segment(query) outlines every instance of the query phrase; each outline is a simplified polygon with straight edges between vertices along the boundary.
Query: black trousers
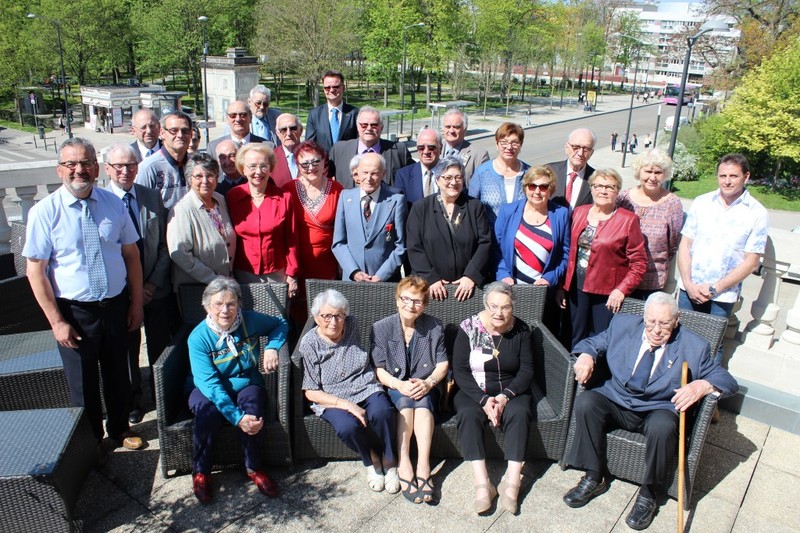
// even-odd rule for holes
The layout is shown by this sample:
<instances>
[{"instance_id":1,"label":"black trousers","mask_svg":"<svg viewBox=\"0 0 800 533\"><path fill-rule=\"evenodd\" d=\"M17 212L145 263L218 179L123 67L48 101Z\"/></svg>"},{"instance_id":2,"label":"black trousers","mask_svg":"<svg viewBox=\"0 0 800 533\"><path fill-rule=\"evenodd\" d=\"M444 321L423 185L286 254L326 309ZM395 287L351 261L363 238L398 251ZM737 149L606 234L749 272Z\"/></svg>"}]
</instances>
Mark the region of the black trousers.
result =
<instances>
[{"instance_id":1,"label":"black trousers","mask_svg":"<svg viewBox=\"0 0 800 533\"><path fill-rule=\"evenodd\" d=\"M573 283L569 293L570 303L570 315L572 331L572 348L582 340L600 333L607 329L614 315L606 306L608 295L591 294L576 288L577 283Z\"/></svg>"},{"instance_id":2,"label":"black trousers","mask_svg":"<svg viewBox=\"0 0 800 533\"><path fill-rule=\"evenodd\" d=\"M488 418L481 406L460 389L455 396L454 403L461 446L465 460L485 460L484 426L488 423ZM521 394L509 400L503 412L501 421L504 434L504 458L509 461L524 461L526 452L532 411L530 394Z\"/></svg>"},{"instance_id":3,"label":"black trousers","mask_svg":"<svg viewBox=\"0 0 800 533\"><path fill-rule=\"evenodd\" d=\"M119 295L101 302L80 302L57 298L57 305L63 317L77 332L81 338L76 349L58 346L62 360L73 406L84 408L95 436L98 440L104 437L102 422L103 418L98 368L99 363L103 381L103 391L107 412L107 429L109 436L116 437L128 430L128 415L131 397L128 370L127 343L127 316L129 300L127 290Z\"/></svg>"},{"instance_id":4,"label":"black trousers","mask_svg":"<svg viewBox=\"0 0 800 533\"><path fill-rule=\"evenodd\" d=\"M151 301L144 306L144 326L147 342L147 352L150 369L168 345L178 322L177 304L174 294L170 293L168 296ZM131 383L132 403L130 409L141 407L142 381L139 360L141 345L141 328L128 333L128 346L129 378ZM153 390L152 375L152 370L150 375L151 383L151 390Z\"/></svg>"},{"instance_id":5,"label":"black trousers","mask_svg":"<svg viewBox=\"0 0 800 533\"><path fill-rule=\"evenodd\" d=\"M644 412L631 411L614 403L601 393L589 390L578 395L574 404L574 411L576 428L573 443L568 453L566 462L574 467L589 471L605 472L605 435L608 430L620 428L630 431L639 431L643 433L646 441L645 462L645 474L642 484L657 484L665 480L670 459L675 455L678 442L678 415L676 411L661 409Z\"/></svg>"}]
</instances>

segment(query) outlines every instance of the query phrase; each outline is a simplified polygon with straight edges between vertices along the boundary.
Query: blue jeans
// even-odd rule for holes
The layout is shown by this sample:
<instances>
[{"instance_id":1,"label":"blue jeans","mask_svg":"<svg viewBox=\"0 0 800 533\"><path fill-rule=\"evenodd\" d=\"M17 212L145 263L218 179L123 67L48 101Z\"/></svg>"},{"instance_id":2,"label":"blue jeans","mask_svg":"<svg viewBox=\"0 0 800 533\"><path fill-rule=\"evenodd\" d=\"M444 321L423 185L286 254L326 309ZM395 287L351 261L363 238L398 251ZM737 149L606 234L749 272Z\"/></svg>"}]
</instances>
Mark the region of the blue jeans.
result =
<instances>
[{"instance_id":1,"label":"blue jeans","mask_svg":"<svg viewBox=\"0 0 800 533\"><path fill-rule=\"evenodd\" d=\"M731 315L735 302L718 302L710 300L702 304L697 304L690 299L686 291L680 289L679 294L679 308L691 310L721 317L726 319ZM723 354L722 344L715 356L716 363L721 363Z\"/></svg>"}]
</instances>

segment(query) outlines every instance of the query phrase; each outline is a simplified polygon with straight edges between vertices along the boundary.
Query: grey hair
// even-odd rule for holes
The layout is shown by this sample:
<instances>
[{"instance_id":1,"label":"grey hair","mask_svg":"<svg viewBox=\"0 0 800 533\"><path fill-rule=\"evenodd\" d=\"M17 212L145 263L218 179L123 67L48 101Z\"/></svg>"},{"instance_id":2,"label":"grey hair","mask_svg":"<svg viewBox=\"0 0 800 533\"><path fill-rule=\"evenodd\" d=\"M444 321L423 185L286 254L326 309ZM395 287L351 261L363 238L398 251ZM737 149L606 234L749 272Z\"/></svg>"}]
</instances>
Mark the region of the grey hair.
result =
<instances>
[{"instance_id":1,"label":"grey hair","mask_svg":"<svg viewBox=\"0 0 800 533\"><path fill-rule=\"evenodd\" d=\"M462 118L463 124L465 131L468 130L468 116L464 111L459 108L454 107L449 109L443 114L443 119L449 116L459 114Z\"/></svg>"},{"instance_id":2,"label":"grey hair","mask_svg":"<svg viewBox=\"0 0 800 533\"><path fill-rule=\"evenodd\" d=\"M592 139L592 143L593 147L596 146L597 142L597 137L595 133L591 130L587 128L579 128L570 132L568 136L567 141L569 144L569 139L575 134L581 132L585 132L589 133Z\"/></svg>"},{"instance_id":3,"label":"grey hair","mask_svg":"<svg viewBox=\"0 0 800 533\"><path fill-rule=\"evenodd\" d=\"M266 96L268 101L271 101L271 93L270 89L263 85L260 84L255 86L250 90L249 94L249 98L252 99L254 98L256 94L262 94Z\"/></svg>"},{"instance_id":4,"label":"grey hair","mask_svg":"<svg viewBox=\"0 0 800 533\"><path fill-rule=\"evenodd\" d=\"M673 319L677 317L679 313L679 305L675 298L671 295L665 292L660 291L651 294L646 300L644 308L644 313L646 314L648 308L652 305L668 305L670 308L670 314Z\"/></svg>"},{"instance_id":5,"label":"grey hair","mask_svg":"<svg viewBox=\"0 0 800 533\"><path fill-rule=\"evenodd\" d=\"M207 285L203 293L201 302L204 308L207 308L210 304L212 297L221 292L228 292L234 295L238 303L241 304L242 298L241 285L232 278L224 276L217 276Z\"/></svg>"},{"instance_id":6,"label":"grey hair","mask_svg":"<svg viewBox=\"0 0 800 533\"><path fill-rule=\"evenodd\" d=\"M614 181L616 186L616 190L619 192L622 186L622 179L618 172L614 169L610 168L604 169L596 169L594 173L589 177L588 182L591 186L595 183L598 178L603 177Z\"/></svg>"},{"instance_id":7,"label":"grey hair","mask_svg":"<svg viewBox=\"0 0 800 533\"><path fill-rule=\"evenodd\" d=\"M432 132L435 136L437 144L441 147L442 145L442 136L440 132L429 127L425 126L419 130L419 134L418 132L417 137L418 139L421 134L428 132Z\"/></svg>"},{"instance_id":8,"label":"grey hair","mask_svg":"<svg viewBox=\"0 0 800 533\"><path fill-rule=\"evenodd\" d=\"M322 307L329 305L338 310L343 310L345 315L349 315L350 311L349 301L340 292L333 289L327 289L316 296L313 301L311 308L311 312L313 316L318 316Z\"/></svg>"},{"instance_id":9,"label":"grey hair","mask_svg":"<svg viewBox=\"0 0 800 533\"><path fill-rule=\"evenodd\" d=\"M673 162L667 153L662 150L654 147L653 149L642 152L632 163L634 174L637 180L641 179L639 174L642 169L646 167L653 166L660 168L664 173L664 180L667 181L672 178Z\"/></svg>"},{"instance_id":10,"label":"grey hair","mask_svg":"<svg viewBox=\"0 0 800 533\"><path fill-rule=\"evenodd\" d=\"M107 149L105 155L106 160L110 159L111 154L121 153L125 155L132 156L139 164L142 159L140 153L136 150L128 143L118 143L111 144Z\"/></svg>"},{"instance_id":11,"label":"grey hair","mask_svg":"<svg viewBox=\"0 0 800 533\"><path fill-rule=\"evenodd\" d=\"M383 118L381 115L379 110L371 106L364 106L360 108L357 118L357 121L360 122L360 117L365 113L373 113L378 115L381 126L384 127L385 125Z\"/></svg>"},{"instance_id":12,"label":"grey hair","mask_svg":"<svg viewBox=\"0 0 800 533\"><path fill-rule=\"evenodd\" d=\"M193 122L190 116L186 113L180 110L175 110L161 117L160 124L162 129L166 129L166 121L171 117L179 118L186 121L190 129L193 128Z\"/></svg>"},{"instance_id":13,"label":"grey hair","mask_svg":"<svg viewBox=\"0 0 800 533\"><path fill-rule=\"evenodd\" d=\"M359 165L361 160L362 156L361 154L356 154L356 155L352 157L350 161L349 166L351 173L352 174L353 174Z\"/></svg>"},{"instance_id":14,"label":"grey hair","mask_svg":"<svg viewBox=\"0 0 800 533\"><path fill-rule=\"evenodd\" d=\"M188 182L189 178L192 174L195 167L200 167L201 169L214 174L219 178L220 172L219 162L206 153L191 154L184 168L184 174Z\"/></svg>"},{"instance_id":15,"label":"grey hair","mask_svg":"<svg viewBox=\"0 0 800 533\"><path fill-rule=\"evenodd\" d=\"M488 298L491 294L496 293L507 295L510 298L512 306L512 311L515 307L516 301L513 289L509 284L501 281L495 281L485 286L483 290L483 303L486 308L488 304Z\"/></svg>"},{"instance_id":16,"label":"grey hair","mask_svg":"<svg viewBox=\"0 0 800 533\"><path fill-rule=\"evenodd\" d=\"M96 160L96 150L93 144L89 140L79 137L75 137L70 139L66 139L61 145L59 150L59 154L64 148L71 147L77 148L78 147L82 148L89 154L91 158Z\"/></svg>"},{"instance_id":17,"label":"grey hair","mask_svg":"<svg viewBox=\"0 0 800 533\"><path fill-rule=\"evenodd\" d=\"M439 176L444 173L448 169L454 167L458 168L464 178L465 172L464 165L460 158L456 157L446 157L441 159L433 171L435 176Z\"/></svg>"}]
</instances>

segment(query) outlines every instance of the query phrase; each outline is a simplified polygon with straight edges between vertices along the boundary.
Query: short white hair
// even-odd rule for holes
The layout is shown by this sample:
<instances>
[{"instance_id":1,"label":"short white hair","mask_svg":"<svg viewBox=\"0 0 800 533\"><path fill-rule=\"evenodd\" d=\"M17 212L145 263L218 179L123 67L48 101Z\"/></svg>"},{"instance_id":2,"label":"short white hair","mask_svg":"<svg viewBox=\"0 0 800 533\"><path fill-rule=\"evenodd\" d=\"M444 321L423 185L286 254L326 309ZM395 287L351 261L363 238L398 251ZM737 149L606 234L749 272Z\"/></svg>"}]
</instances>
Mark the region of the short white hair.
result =
<instances>
[{"instance_id":1,"label":"short white hair","mask_svg":"<svg viewBox=\"0 0 800 533\"><path fill-rule=\"evenodd\" d=\"M679 313L679 307L678 303L674 297L668 293L659 291L651 294L646 300L644 308L644 313L646 314L649 307L653 305L668 305L670 308L670 314L673 319L677 317Z\"/></svg>"},{"instance_id":2,"label":"short white hair","mask_svg":"<svg viewBox=\"0 0 800 533\"><path fill-rule=\"evenodd\" d=\"M313 301L311 308L311 312L314 317L318 316L322 307L329 305L335 309L343 311L345 315L349 315L350 308L348 300L340 292L333 289L327 289L316 296Z\"/></svg>"},{"instance_id":3,"label":"short white hair","mask_svg":"<svg viewBox=\"0 0 800 533\"><path fill-rule=\"evenodd\" d=\"M263 85L259 84L254 87L250 90L249 97L251 100L258 94L262 94L266 96L267 100L271 101L271 93L270 89Z\"/></svg>"}]
</instances>

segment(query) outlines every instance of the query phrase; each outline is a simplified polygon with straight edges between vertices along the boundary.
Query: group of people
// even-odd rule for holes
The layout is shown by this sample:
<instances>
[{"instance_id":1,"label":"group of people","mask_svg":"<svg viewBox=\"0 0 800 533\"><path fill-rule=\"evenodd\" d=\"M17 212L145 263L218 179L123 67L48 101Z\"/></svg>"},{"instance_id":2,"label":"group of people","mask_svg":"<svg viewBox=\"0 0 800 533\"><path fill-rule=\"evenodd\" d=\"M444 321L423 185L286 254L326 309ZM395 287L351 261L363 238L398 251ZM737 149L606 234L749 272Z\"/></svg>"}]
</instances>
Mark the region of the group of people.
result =
<instances>
[{"instance_id":1,"label":"group of people","mask_svg":"<svg viewBox=\"0 0 800 533\"><path fill-rule=\"evenodd\" d=\"M140 324L144 322L150 364L160 355L178 322L176 290L183 283L201 283L218 290L203 300L207 311L203 365L192 355L195 390L189 403L198 418L212 406L249 436L260 433L260 415L241 406L260 401L250 394L231 400L231 391L205 387L211 373L231 377L228 352L256 360L250 339L263 327L272 334L268 352L285 342L285 324L267 321L260 326L231 311L238 304L236 288L218 280L233 278L242 283L287 282L293 320L302 324L307 316L303 279L342 279L356 282L403 281L398 287L398 315L374 325L370 354L357 345L356 327L340 294L317 295L311 310L318 327L299 343L306 357L306 397L349 445L360 452L374 490L401 491L411 501L431 501L430 464L421 447L416 470L409 465L408 442L412 433L425 442L432 430L435 387L450 369L462 388L455 401L465 454L473 463L477 509L485 510L496 490L488 481L479 437L482 415L515 436L499 496L505 508L515 509L531 404L525 397L532 376L527 328L513 317L513 284L535 284L549 287L544 322L569 350L580 352L588 340L609 331L625 297L647 298L665 288L669 266L676 254L680 277L680 306L728 316L744 278L755 269L766 244L767 213L745 188L750 175L746 159L737 153L721 158L717 171L719 189L695 200L685 222L681 201L661 186L671 176L672 160L658 148L641 154L633 163L637 186L624 192L618 171L589 166L597 141L590 129L573 130L564 146L567 159L533 167L519 159L526 132L517 124L505 123L495 132L496 158L465 140L468 116L456 108L444 114L442 133L426 127L417 136L417 163L403 143L382 140L383 123L377 109L344 104L345 80L341 73L329 70L322 79L326 102L310 112L305 131L296 115L279 113L269 107L269 89L256 85L246 101L231 101L225 117L230 133L209 143L206 153L189 154L193 132L192 118L178 110L159 119L145 109L133 116L134 144L113 144L105 154L108 189L94 187L100 169L93 145L79 138L63 142L57 170L64 186L31 209L25 252L33 291L52 326L64 361L74 405L85 406L98 441L98 457L105 458L97 361L102 371L110 438L132 449L144 445L128 425L141 422L141 380L138 362ZM447 299L450 284L457 301L471 297L476 286L498 281L487 288L486 311L463 322L451 359L442 354L439 326L423 314L428 298ZM209 439L195 437L195 494L208 501ZM245 463L262 493L274 494L274 487L255 460ZM376 449L360 431L374 417L385 447ZM402 338L406 347L399 354L380 342L380 335ZM346 384L328 369L343 360L335 354L347 354ZM413 363L425 344L425 376ZM666 319L646 331L668 331ZM217 293L233 301L212 304ZM506 338L503 351L489 345ZM255 380L256 363L244 369ZM263 366L273 371L271 351Z\"/></svg>"}]
</instances>

